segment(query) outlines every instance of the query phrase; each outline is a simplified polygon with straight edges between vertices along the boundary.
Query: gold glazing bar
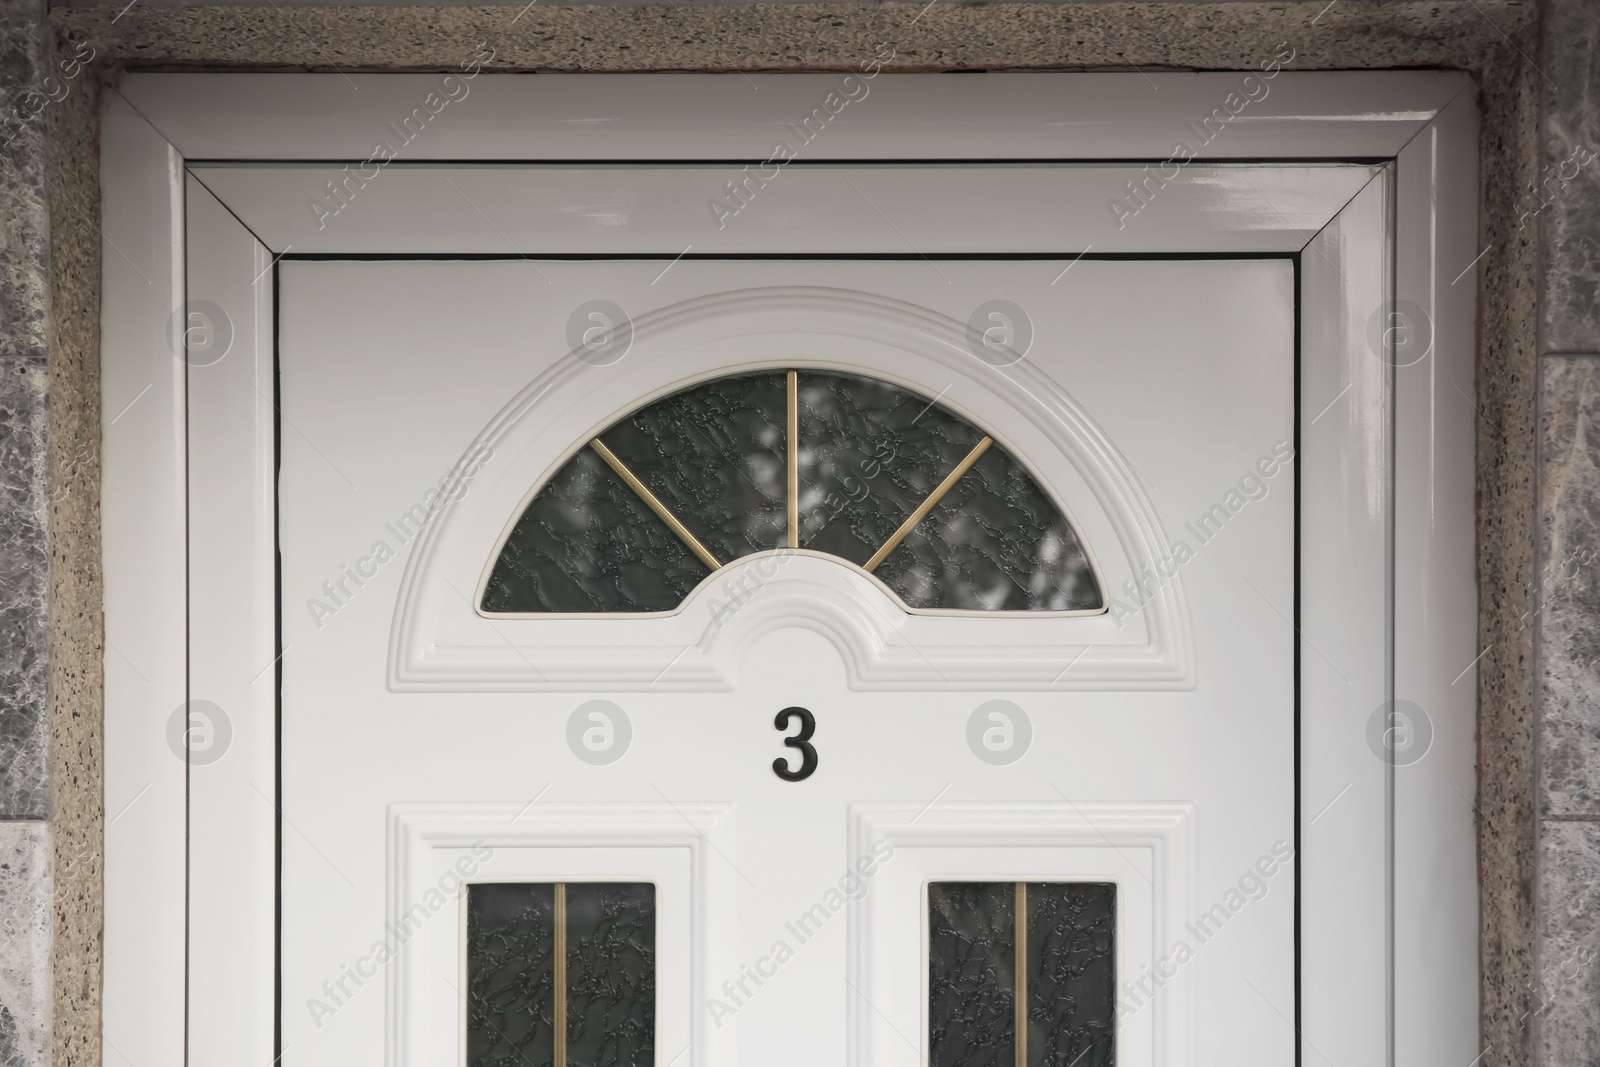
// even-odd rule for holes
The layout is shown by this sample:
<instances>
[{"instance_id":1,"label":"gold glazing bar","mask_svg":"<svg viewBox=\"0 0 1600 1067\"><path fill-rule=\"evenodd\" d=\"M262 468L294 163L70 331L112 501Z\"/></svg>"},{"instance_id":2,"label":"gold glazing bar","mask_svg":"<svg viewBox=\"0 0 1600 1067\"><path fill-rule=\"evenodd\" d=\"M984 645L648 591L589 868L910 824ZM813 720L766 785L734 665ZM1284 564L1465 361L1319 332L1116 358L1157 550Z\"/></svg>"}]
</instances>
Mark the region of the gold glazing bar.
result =
<instances>
[{"instance_id":1,"label":"gold glazing bar","mask_svg":"<svg viewBox=\"0 0 1600 1067\"><path fill-rule=\"evenodd\" d=\"M787 525L788 547L799 548L799 486L798 473L799 451L798 408L798 372L790 369L787 373Z\"/></svg>"},{"instance_id":2,"label":"gold glazing bar","mask_svg":"<svg viewBox=\"0 0 1600 1067\"><path fill-rule=\"evenodd\" d=\"M991 437L985 436L927 497L863 566L866 571L871 572L890 554L956 483L977 461L993 442Z\"/></svg>"},{"instance_id":3,"label":"gold glazing bar","mask_svg":"<svg viewBox=\"0 0 1600 1067\"><path fill-rule=\"evenodd\" d=\"M554 1067L567 1067L567 927L566 884L556 882L554 889L554 1006L553 1014L554 1040Z\"/></svg>"},{"instance_id":4,"label":"gold glazing bar","mask_svg":"<svg viewBox=\"0 0 1600 1067\"><path fill-rule=\"evenodd\" d=\"M721 564L684 525L633 473L598 437L590 441L591 447L647 505L700 559L711 570L719 569Z\"/></svg>"},{"instance_id":5,"label":"gold glazing bar","mask_svg":"<svg viewBox=\"0 0 1600 1067\"><path fill-rule=\"evenodd\" d=\"M1014 1005L1015 1051L1015 1067L1027 1067L1028 1007L1027 960L1027 883L1018 881L1015 886L1015 1001Z\"/></svg>"}]
</instances>

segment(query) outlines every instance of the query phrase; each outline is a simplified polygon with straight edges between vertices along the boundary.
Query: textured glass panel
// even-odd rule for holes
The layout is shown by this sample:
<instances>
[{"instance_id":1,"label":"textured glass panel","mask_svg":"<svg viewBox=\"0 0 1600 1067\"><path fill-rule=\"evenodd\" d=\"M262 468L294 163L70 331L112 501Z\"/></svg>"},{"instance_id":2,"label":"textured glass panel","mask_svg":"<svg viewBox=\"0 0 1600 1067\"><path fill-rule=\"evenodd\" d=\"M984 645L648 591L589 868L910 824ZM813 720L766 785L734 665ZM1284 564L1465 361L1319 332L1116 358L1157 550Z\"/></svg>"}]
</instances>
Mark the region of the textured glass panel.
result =
<instances>
[{"instance_id":1,"label":"textured glass panel","mask_svg":"<svg viewBox=\"0 0 1600 1067\"><path fill-rule=\"evenodd\" d=\"M652 1067L654 1060L655 958L655 886L631 883L576 883L565 885L565 995L557 998L556 888L555 884L473 884L468 891L467 976L469 1001L467 1043L468 1067L552 1067L556 1062L557 1005L564 1002L566 1047L564 1067Z\"/></svg>"},{"instance_id":2,"label":"textured glass panel","mask_svg":"<svg viewBox=\"0 0 1600 1067\"><path fill-rule=\"evenodd\" d=\"M475 884L468 887L467 957L467 1062L470 1067L550 1067L554 1056L554 886L547 884Z\"/></svg>"},{"instance_id":3,"label":"textured glass panel","mask_svg":"<svg viewBox=\"0 0 1600 1067\"><path fill-rule=\"evenodd\" d=\"M981 431L926 398L883 382L851 375L811 372L799 371L800 489L801 547L832 553L859 564L865 562L984 436Z\"/></svg>"},{"instance_id":4,"label":"textured glass panel","mask_svg":"<svg viewBox=\"0 0 1600 1067\"><path fill-rule=\"evenodd\" d=\"M943 882L929 885L930 1031L930 1067L1014 1067L1015 945L1015 883Z\"/></svg>"},{"instance_id":5,"label":"textured glass panel","mask_svg":"<svg viewBox=\"0 0 1600 1067\"><path fill-rule=\"evenodd\" d=\"M800 546L864 564L985 436L983 431L926 397L878 380L853 375L800 370L798 381ZM786 544L787 393L784 371L729 376L699 385L652 403L605 430L603 441L670 511L721 563ZM1027 611L1099 610L1104 601L1076 533L1027 470L999 446L993 444L877 569L877 575L912 608ZM522 514L491 574L482 605L489 612L627 612L672 610L706 576L707 567L598 456L585 448L556 474Z\"/></svg>"},{"instance_id":6,"label":"textured glass panel","mask_svg":"<svg viewBox=\"0 0 1600 1067\"><path fill-rule=\"evenodd\" d=\"M1110 1067L1113 1063L1115 1020L1115 974L1114 963L1115 885L1098 883L1029 883L1027 887L1027 986L1029 1009L1027 1060L1029 1067Z\"/></svg>"},{"instance_id":7,"label":"textured glass panel","mask_svg":"<svg viewBox=\"0 0 1600 1067\"><path fill-rule=\"evenodd\" d=\"M998 445L992 445L875 571L910 607L982 610L1080 610L1101 608L1103 602L1091 568L1073 529L1028 472Z\"/></svg>"},{"instance_id":8,"label":"textured glass panel","mask_svg":"<svg viewBox=\"0 0 1600 1067\"><path fill-rule=\"evenodd\" d=\"M655 890L653 884L571 884L567 885L568 1035L567 1064L571 1067L651 1067L654 1062L655 956Z\"/></svg>"},{"instance_id":9,"label":"textured glass panel","mask_svg":"<svg viewBox=\"0 0 1600 1067\"><path fill-rule=\"evenodd\" d=\"M516 524L487 584L482 607L488 612L600 612L673 610L709 571L689 549L590 448L582 449L540 490Z\"/></svg>"},{"instance_id":10,"label":"textured glass panel","mask_svg":"<svg viewBox=\"0 0 1600 1067\"><path fill-rule=\"evenodd\" d=\"M782 371L724 377L680 392L641 409L604 432L602 440L722 564L754 552L781 547L786 543L786 381Z\"/></svg>"}]
</instances>

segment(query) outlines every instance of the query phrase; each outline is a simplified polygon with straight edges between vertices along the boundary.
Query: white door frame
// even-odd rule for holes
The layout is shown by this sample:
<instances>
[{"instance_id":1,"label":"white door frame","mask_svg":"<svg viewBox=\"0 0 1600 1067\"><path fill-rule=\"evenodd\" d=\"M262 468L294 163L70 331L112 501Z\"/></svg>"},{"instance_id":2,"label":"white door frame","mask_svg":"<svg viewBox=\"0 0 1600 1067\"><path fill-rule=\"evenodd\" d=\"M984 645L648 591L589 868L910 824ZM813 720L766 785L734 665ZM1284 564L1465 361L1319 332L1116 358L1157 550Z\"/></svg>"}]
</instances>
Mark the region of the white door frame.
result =
<instances>
[{"instance_id":1,"label":"white door frame","mask_svg":"<svg viewBox=\"0 0 1600 1067\"><path fill-rule=\"evenodd\" d=\"M103 1035L107 1062L269 1065L275 1057L276 835L300 832L277 818L273 263L283 253L417 251L415 238L307 207L305 189L365 172L349 202L449 215L449 252L501 255L609 251L599 219L627 185L617 163L672 164L647 202L630 201L627 249L673 252L706 233L704 250L907 252L1281 252L1300 256L1300 603L1281 608L1300 630L1300 991L1263 992L1301 1036L1303 1060L1459 1067L1479 1055L1475 794L1474 337L1478 121L1470 78L1450 73L1071 74L903 75L479 75L471 62L451 75L136 74L107 96L102 133L106 828ZM771 156L771 145L850 79L848 108L774 181L840 191L838 224L798 234L779 211L753 210L717 231L703 201ZM1371 714L1391 698L1421 706L1433 724L1428 757L1403 768L1372 757L1365 736ZM934 202L961 206L937 232L900 234L877 207L907 193L895 161L955 161L914 183ZM183 704L192 697L229 709L226 759L182 758ZM549 212L520 210L531 173L554 198L583 195L588 212L558 226ZM373 165L373 145L434 93L398 161ZM183 329L203 301L227 310L228 359L212 365L218 337ZM1390 872L1382 891L1352 901L1341 872L1376 860ZM1417 334L1397 357L1389 312ZM1045 196L1089 210L1028 213ZM1203 145L1195 161L1174 162L1177 141Z\"/></svg>"}]
</instances>

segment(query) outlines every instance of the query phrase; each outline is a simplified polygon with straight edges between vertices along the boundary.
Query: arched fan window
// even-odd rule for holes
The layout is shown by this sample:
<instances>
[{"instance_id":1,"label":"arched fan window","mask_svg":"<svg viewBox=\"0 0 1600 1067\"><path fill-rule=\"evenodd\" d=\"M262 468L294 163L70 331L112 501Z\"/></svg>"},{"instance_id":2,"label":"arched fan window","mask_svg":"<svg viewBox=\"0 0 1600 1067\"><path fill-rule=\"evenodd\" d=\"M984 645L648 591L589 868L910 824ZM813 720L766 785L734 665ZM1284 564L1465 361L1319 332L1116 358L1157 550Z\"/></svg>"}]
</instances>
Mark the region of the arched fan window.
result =
<instances>
[{"instance_id":1,"label":"arched fan window","mask_svg":"<svg viewBox=\"0 0 1600 1067\"><path fill-rule=\"evenodd\" d=\"M541 488L511 530L487 583L480 607L488 614L658 612L674 610L710 572L746 555L788 546L842 557L874 574L911 609L962 609L980 611L1093 611L1103 609L1103 597L1078 536L1060 510L1023 466L981 430L932 400L879 380L837 372L768 371L728 376L699 384L645 406L611 426L570 459Z\"/></svg>"}]
</instances>

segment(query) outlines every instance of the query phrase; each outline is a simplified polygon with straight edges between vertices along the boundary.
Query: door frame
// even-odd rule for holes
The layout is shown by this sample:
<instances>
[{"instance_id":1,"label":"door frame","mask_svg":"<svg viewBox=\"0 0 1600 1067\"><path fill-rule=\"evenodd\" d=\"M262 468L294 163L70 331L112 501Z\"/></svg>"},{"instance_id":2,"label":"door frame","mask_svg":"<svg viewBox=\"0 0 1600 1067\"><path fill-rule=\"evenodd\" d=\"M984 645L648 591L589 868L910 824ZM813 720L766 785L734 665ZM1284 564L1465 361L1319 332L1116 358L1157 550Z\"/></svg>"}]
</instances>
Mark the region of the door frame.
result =
<instances>
[{"instance_id":1,"label":"door frame","mask_svg":"<svg viewBox=\"0 0 1600 1067\"><path fill-rule=\"evenodd\" d=\"M282 191L310 168L338 182L373 159L373 135L445 93L381 179L344 187L418 212L439 209L419 183L493 164L590 169L601 197L626 164L703 168L737 179L849 77L851 109L782 173L792 185L850 175L892 183L894 166L942 164L954 187L1030 172L1065 182L1103 178L1107 210L1012 229L1006 239L1069 255L1194 250L1285 253L1299 256L1301 362L1332 377L1301 373L1300 557L1339 563L1300 567L1299 603L1281 614L1300 634L1300 990L1273 1005L1301 1034L1301 1059L1458 1067L1479 1055L1475 797L1476 649L1474 406L1478 116L1470 77L1437 72L1154 74L837 75L482 75L472 61L448 74L135 74L105 96L102 133L102 508L105 578L105 915L103 1037L106 1053L135 1064L275 1061L278 836L301 834L277 813L275 483L273 267L284 254L381 252L394 235L322 217ZM585 233L548 233L488 189L457 211L452 250L497 256L577 249ZM1403 767L1374 758L1363 743L1369 717L1389 700L1412 701L1433 723L1428 758ZM211 764L184 754L188 700L228 707L228 757ZM1128 181L1169 217L1195 218L1192 234L1142 228L1108 203ZM1338 879L1356 858L1383 863L1388 884L1353 917ZM676 252L688 222L683 195L640 210L639 227ZM209 364L214 335L184 331L202 300L227 311L229 359ZM1420 359L1396 358L1386 313L1424 324L1431 346ZM1283 177L1333 166L1378 168L1356 193ZM951 223L951 251L993 246L992 217ZM782 232L781 220L753 212L731 229L754 249ZM891 237L855 227L847 251L885 252ZM1175 139L1220 145L1176 164ZM1383 799L1330 815L1346 792ZM1204 212L1165 208L1205 188ZM1360 671L1331 666L1348 641ZM1336 693L1327 666L1364 697Z\"/></svg>"}]
</instances>

